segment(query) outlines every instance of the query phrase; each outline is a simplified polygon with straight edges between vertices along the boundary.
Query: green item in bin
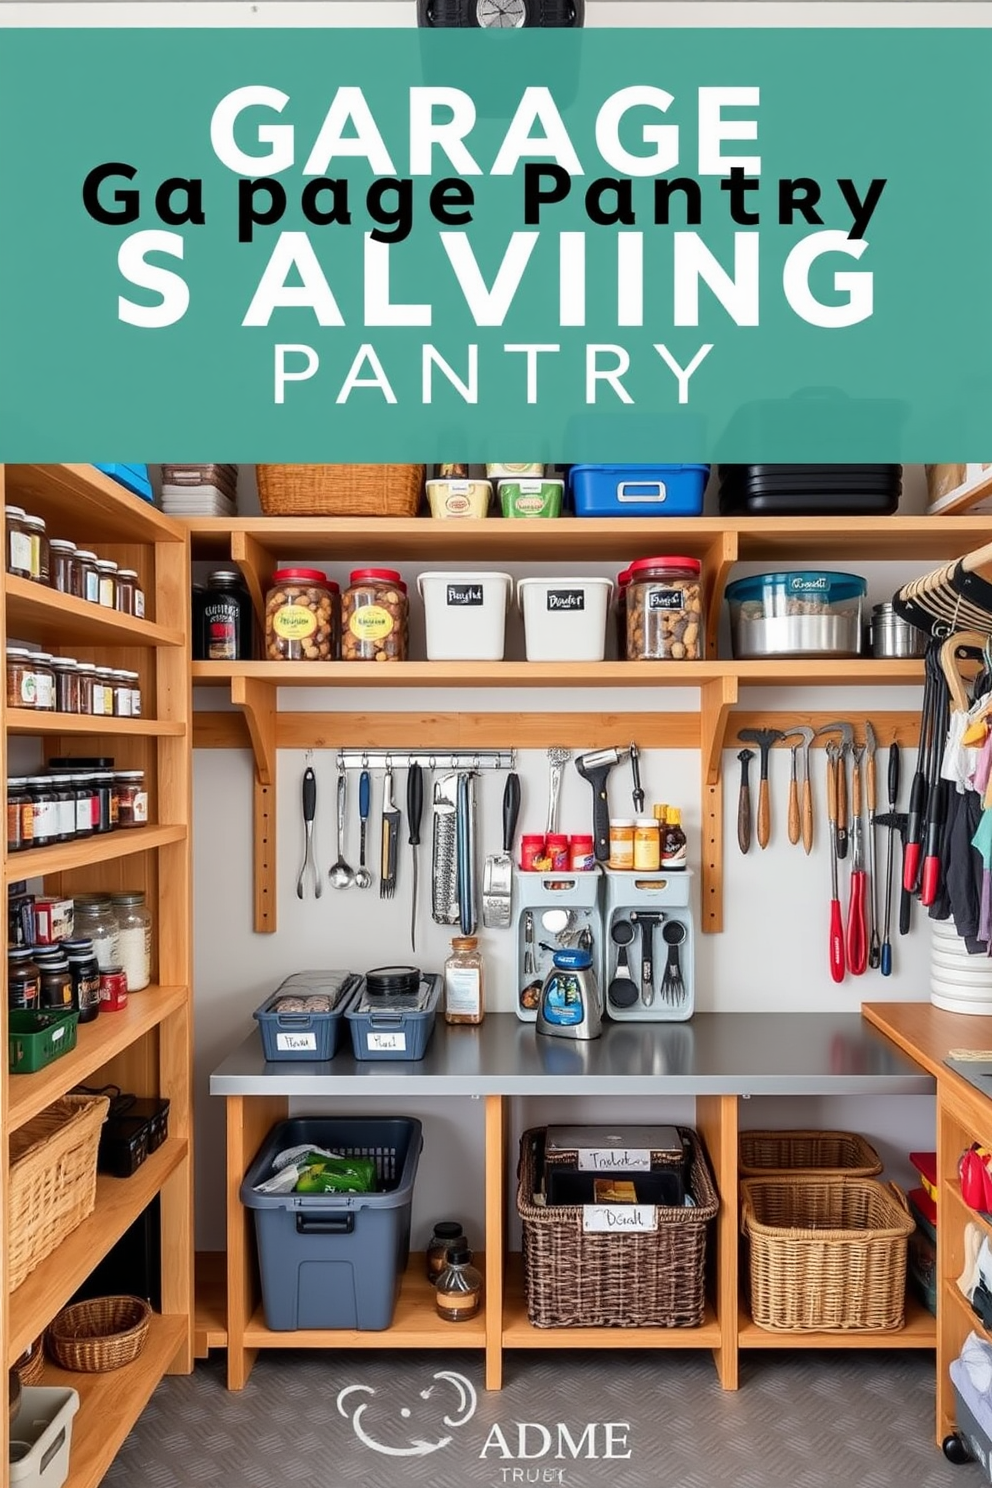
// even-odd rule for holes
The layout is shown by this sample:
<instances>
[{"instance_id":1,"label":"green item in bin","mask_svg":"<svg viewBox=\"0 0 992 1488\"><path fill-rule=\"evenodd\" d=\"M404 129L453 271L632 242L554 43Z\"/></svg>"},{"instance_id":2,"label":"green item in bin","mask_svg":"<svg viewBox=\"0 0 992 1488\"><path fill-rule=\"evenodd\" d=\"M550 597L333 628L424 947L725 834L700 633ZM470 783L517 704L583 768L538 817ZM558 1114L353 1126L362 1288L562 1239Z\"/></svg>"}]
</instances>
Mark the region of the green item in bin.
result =
<instances>
[{"instance_id":1,"label":"green item in bin","mask_svg":"<svg viewBox=\"0 0 992 1488\"><path fill-rule=\"evenodd\" d=\"M564 482L560 479L521 478L512 480L506 479L499 481L498 489L503 518L557 518L561 516Z\"/></svg>"},{"instance_id":2,"label":"green item in bin","mask_svg":"<svg viewBox=\"0 0 992 1488\"><path fill-rule=\"evenodd\" d=\"M74 1048L77 1041L78 1012L64 1012L60 1010L18 1010L10 1010L8 1017L8 1069L10 1073L28 1074L37 1072Z\"/></svg>"},{"instance_id":3,"label":"green item in bin","mask_svg":"<svg viewBox=\"0 0 992 1488\"><path fill-rule=\"evenodd\" d=\"M367 1158L334 1158L310 1151L302 1160L303 1170L296 1184L295 1192L312 1194L329 1193L366 1193L376 1191L376 1170L374 1161Z\"/></svg>"}]
</instances>

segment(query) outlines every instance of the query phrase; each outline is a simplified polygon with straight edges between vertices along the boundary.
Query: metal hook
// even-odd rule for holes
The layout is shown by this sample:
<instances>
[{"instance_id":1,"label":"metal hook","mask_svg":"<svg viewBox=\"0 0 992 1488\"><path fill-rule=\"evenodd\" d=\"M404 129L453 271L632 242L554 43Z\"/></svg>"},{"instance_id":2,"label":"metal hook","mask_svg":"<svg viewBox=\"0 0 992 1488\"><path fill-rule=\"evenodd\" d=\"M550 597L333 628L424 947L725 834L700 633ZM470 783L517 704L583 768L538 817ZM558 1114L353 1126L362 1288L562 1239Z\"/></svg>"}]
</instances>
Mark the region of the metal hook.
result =
<instances>
[{"instance_id":1,"label":"metal hook","mask_svg":"<svg viewBox=\"0 0 992 1488\"><path fill-rule=\"evenodd\" d=\"M314 750L310 748L305 751L305 765L308 767L312 765L314 754Z\"/></svg>"},{"instance_id":2,"label":"metal hook","mask_svg":"<svg viewBox=\"0 0 992 1488\"><path fill-rule=\"evenodd\" d=\"M368 751L363 748L361 759L363 771L368 769Z\"/></svg>"},{"instance_id":3,"label":"metal hook","mask_svg":"<svg viewBox=\"0 0 992 1488\"><path fill-rule=\"evenodd\" d=\"M473 772L478 772L480 769L480 756L477 752L474 756L473 767Z\"/></svg>"}]
</instances>

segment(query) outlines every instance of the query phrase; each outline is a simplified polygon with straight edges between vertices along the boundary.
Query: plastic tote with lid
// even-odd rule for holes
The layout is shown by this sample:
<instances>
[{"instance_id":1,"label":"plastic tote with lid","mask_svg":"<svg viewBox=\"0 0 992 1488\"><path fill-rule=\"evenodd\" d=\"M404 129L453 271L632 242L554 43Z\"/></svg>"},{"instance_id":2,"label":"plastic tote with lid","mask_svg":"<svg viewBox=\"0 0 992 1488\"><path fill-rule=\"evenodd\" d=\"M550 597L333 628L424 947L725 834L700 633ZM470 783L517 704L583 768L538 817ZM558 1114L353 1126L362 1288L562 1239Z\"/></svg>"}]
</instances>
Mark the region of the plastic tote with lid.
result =
<instances>
[{"instance_id":1,"label":"plastic tote with lid","mask_svg":"<svg viewBox=\"0 0 992 1488\"><path fill-rule=\"evenodd\" d=\"M612 579L602 577L534 577L518 580L518 603L524 619L526 656L528 661L603 661L605 652L606 624L613 587Z\"/></svg>"},{"instance_id":2,"label":"plastic tote with lid","mask_svg":"<svg viewBox=\"0 0 992 1488\"><path fill-rule=\"evenodd\" d=\"M511 575L501 572L422 572L417 583L425 606L427 660L459 660L500 661L504 655L505 618L512 587Z\"/></svg>"}]
</instances>

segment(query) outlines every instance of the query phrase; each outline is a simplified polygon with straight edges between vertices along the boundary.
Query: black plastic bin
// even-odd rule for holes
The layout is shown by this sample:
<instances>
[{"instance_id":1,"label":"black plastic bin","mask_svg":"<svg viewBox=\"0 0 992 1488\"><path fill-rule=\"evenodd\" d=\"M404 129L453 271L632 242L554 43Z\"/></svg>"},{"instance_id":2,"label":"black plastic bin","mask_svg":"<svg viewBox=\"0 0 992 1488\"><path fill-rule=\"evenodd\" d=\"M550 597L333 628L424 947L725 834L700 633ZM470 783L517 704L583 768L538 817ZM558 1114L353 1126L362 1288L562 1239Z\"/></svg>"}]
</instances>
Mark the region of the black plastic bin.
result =
<instances>
[{"instance_id":1,"label":"black plastic bin","mask_svg":"<svg viewBox=\"0 0 992 1488\"><path fill-rule=\"evenodd\" d=\"M327 1329L383 1330L390 1327L403 1271L408 1261L413 1187L423 1143L421 1122L411 1118L313 1118L291 1119L276 1125L251 1165L239 1191L242 1203L254 1213L264 1312L270 1330ZM343 1155L373 1158L381 1191L367 1194L267 1195L255 1192L255 1185L272 1176L274 1158L282 1151L307 1143Z\"/></svg>"}]
</instances>

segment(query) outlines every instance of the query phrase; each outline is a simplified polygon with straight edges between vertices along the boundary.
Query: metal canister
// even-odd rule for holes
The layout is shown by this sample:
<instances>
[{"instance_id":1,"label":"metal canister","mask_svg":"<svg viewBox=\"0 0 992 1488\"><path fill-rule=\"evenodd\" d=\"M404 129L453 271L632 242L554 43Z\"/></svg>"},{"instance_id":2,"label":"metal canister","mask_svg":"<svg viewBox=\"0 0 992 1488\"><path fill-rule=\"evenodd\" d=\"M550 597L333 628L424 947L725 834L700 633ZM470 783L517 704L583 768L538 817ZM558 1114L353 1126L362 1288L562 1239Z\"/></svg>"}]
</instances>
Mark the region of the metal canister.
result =
<instances>
[{"instance_id":1,"label":"metal canister","mask_svg":"<svg viewBox=\"0 0 992 1488\"><path fill-rule=\"evenodd\" d=\"M873 605L870 626L870 644L872 656L876 658L910 658L923 656L928 639L922 631L904 621L896 612L891 602Z\"/></svg>"},{"instance_id":2,"label":"metal canister","mask_svg":"<svg viewBox=\"0 0 992 1488\"><path fill-rule=\"evenodd\" d=\"M117 964L103 969L100 976L100 1007L103 1012L122 1010L128 1005L127 979L122 967Z\"/></svg>"}]
</instances>

